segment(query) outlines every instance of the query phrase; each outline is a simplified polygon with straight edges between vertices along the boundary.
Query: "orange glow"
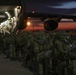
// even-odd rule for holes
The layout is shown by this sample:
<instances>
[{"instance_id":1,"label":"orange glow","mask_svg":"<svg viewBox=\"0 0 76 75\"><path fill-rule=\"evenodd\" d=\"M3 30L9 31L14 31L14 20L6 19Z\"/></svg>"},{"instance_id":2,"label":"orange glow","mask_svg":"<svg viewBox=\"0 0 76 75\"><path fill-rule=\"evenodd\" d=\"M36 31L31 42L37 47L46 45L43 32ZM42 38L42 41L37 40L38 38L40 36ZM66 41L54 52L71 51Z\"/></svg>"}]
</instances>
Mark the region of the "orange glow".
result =
<instances>
[{"instance_id":1,"label":"orange glow","mask_svg":"<svg viewBox=\"0 0 76 75\"><path fill-rule=\"evenodd\" d=\"M76 22L60 22L58 28L55 30L76 30ZM35 30L33 31L40 30L45 30L43 24L41 22L38 27L38 25L36 26L37 25L33 26L32 26L25 27L27 28L22 31L26 30L28 31L32 31Z\"/></svg>"},{"instance_id":2,"label":"orange glow","mask_svg":"<svg viewBox=\"0 0 76 75\"><path fill-rule=\"evenodd\" d=\"M64 22L60 22L58 27L57 30L76 30L76 22L66 22L68 23Z\"/></svg>"},{"instance_id":3,"label":"orange glow","mask_svg":"<svg viewBox=\"0 0 76 75\"><path fill-rule=\"evenodd\" d=\"M28 20L27 25L28 26L32 25L31 24Z\"/></svg>"}]
</instances>

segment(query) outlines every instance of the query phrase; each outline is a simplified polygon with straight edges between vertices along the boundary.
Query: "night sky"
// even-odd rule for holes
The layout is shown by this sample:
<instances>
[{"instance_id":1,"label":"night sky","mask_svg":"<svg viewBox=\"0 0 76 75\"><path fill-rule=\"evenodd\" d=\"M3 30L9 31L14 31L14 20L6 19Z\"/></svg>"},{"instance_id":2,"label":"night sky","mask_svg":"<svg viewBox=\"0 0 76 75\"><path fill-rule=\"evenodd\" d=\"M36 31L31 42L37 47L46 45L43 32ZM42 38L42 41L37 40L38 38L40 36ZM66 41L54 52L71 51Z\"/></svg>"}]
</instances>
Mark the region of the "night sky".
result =
<instances>
[{"instance_id":1,"label":"night sky","mask_svg":"<svg viewBox=\"0 0 76 75\"><path fill-rule=\"evenodd\" d=\"M44 13L47 14L45 13L50 14L57 14L70 15L76 15L76 0L25 0L25 2L23 2L25 10L25 12L30 12L34 11L36 13ZM26 8L25 9L25 7L26 7Z\"/></svg>"}]
</instances>

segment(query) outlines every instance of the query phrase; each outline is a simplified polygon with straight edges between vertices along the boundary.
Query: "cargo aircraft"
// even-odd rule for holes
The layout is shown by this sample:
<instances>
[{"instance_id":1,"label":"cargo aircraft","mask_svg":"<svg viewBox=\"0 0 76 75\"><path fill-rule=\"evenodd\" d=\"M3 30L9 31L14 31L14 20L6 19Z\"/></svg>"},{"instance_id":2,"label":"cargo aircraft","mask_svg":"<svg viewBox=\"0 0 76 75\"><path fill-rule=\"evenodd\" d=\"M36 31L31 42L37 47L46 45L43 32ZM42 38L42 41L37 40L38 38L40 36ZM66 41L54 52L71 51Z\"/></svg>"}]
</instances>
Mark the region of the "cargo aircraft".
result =
<instances>
[{"instance_id":1,"label":"cargo aircraft","mask_svg":"<svg viewBox=\"0 0 76 75\"><path fill-rule=\"evenodd\" d=\"M3 15L6 17L0 17L1 21L0 19L1 22L7 18L7 16L3 13L7 11L12 14L10 15L13 16L14 14L14 12L13 11L16 6L21 6L20 12L19 12L18 16L17 27L18 29L22 29L27 27L27 24L25 24L28 18L28 17L41 18L39 19L43 22L45 30L50 31L57 29L58 25L58 24L62 18L73 19L74 23L76 20L76 0L0 0L0 15L4 14Z\"/></svg>"}]
</instances>

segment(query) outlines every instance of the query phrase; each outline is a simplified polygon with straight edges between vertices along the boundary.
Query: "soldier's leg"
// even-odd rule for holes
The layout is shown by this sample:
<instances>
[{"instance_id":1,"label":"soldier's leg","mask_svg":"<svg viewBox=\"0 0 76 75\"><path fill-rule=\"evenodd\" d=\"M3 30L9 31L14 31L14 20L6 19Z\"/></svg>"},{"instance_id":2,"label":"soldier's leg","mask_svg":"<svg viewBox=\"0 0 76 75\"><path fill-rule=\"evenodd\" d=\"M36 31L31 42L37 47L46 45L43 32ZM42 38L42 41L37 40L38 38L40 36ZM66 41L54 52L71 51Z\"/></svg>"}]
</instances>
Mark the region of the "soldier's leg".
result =
<instances>
[{"instance_id":1,"label":"soldier's leg","mask_svg":"<svg viewBox=\"0 0 76 75\"><path fill-rule=\"evenodd\" d=\"M45 75L49 75L49 65L50 59L49 58L45 58L44 65L45 63L44 67L45 65L44 69L45 71Z\"/></svg>"},{"instance_id":2,"label":"soldier's leg","mask_svg":"<svg viewBox=\"0 0 76 75\"><path fill-rule=\"evenodd\" d=\"M61 67L60 70L60 74L57 75L65 75L65 67Z\"/></svg>"},{"instance_id":3,"label":"soldier's leg","mask_svg":"<svg viewBox=\"0 0 76 75\"><path fill-rule=\"evenodd\" d=\"M43 64L41 63L39 63L39 75L43 75Z\"/></svg>"},{"instance_id":4,"label":"soldier's leg","mask_svg":"<svg viewBox=\"0 0 76 75\"><path fill-rule=\"evenodd\" d=\"M59 60L57 65L56 70L58 75L65 75L65 65L63 65L63 62Z\"/></svg>"},{"instance_id":5,"label":"soldier's leg","mask_svg":"<svg viewBox=\"0 0 76 75\"><path fill-rule=\"evenodd\" d=\"M21 61L21 50L19 50L19 61Z\"/></svg>"},{"instance_id":6,"label":"soldier's leg","mask_svg":"<svg viewBox=\"0 0 76 75\"><path fill-rule=\"evenodd\" d=\"M13 50L13 59L16 60L16 49L14 45Z\"/></svg>"},{"instance_id":7,"label":"soldier's leg","mask_svg":"<svg viewBox=\"0 0 76 75\"><path fill-rule=\"evenodd\" d=\"M73 75L73 61L70 60L69 63L67 70L68 70L68 75Z\"/></svg>"},{"instance_id":8,"label":"soldier's leg","mask_svg":"<svg viewBox=\"0 0 76 75\"><path fill-rule=\"evenodd\" d=\"M33 64L32 68L34 73L34 75L41 75L43 74L39 73L39 65L40 67L41 69L41 66L39 64L38 59L37 61L37 56L35 56L34 58L33 56L32 64Z\"/></svg>"},{"instance_id":9,"label":"soldier's leg","mask_svg":"<svg viewBox=\"0 0 76 75\"><path fill-rule=\"evenodd\" d=\"M53 74L57 74L56 70L57 66L57 61L54 60L56 59L52 59L52 68Z\"/></svg>"}]
</instances>

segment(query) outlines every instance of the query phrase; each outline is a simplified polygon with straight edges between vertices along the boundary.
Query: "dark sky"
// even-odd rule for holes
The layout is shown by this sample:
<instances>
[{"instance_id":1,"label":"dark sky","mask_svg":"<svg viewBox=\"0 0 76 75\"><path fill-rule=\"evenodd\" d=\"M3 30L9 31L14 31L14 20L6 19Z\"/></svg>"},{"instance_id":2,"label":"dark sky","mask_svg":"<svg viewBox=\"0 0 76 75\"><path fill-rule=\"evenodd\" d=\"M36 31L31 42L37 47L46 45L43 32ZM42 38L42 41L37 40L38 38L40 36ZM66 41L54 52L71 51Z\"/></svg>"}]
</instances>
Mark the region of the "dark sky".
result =
<instances>
[{"instance_id":1,"label":"dark sky","mask_svg":"<svg viewBox=\"0 0 76 75\"><path fill-rule=\"evenodd\" d=\"M42 13L55 14L62 14L66 15L64 14L69 15L76 15L76 0L25 0L25 1L24 3L23 1L24 7L26 6L25 10L27 11L25 12L30 12L34 11L36 13Z\"/></svg>"}]
</instances>

